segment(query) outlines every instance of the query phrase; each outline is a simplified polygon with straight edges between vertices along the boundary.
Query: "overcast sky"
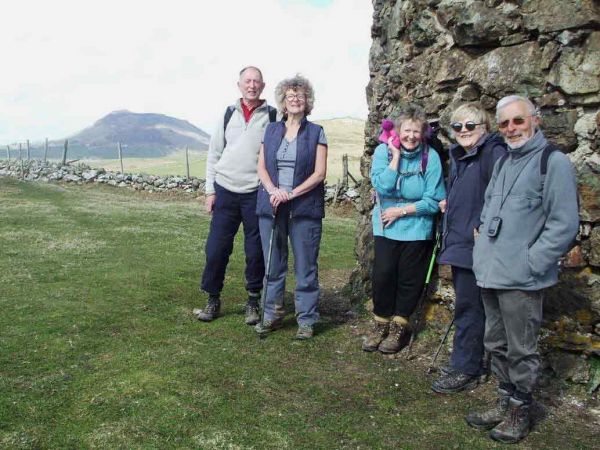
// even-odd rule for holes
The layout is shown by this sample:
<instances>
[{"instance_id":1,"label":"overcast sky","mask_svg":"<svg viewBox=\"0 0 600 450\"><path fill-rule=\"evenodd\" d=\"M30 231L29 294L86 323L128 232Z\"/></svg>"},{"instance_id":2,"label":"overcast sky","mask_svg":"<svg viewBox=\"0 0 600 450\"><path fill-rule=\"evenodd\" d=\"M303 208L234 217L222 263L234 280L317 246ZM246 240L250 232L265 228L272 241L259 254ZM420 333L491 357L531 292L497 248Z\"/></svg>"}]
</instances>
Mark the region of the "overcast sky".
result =
<instances>
[{"instance_id":1,"label":"overcast sky","mask_svg":"<svg viewBox=\"0 0 600 450\"><path fill-rule=\"evenodd\" d=\"M365 89L369 79L368 60L372 14L372 0L225 0L219 1L185 0L54 0L50 1L18 0L3 5L0 51L0 145L26 140L58 139L74 134L111 111L125 109L135 112L156 112L187 120L211 134L224 109L239 95L236 84L239 68L254 64L262 69L267 85L263 95L270 102L273 98L273 90L278 81L299 72L313 81L317 101L311 118L318 119L346 116L365 118L367 113Z\"/></svg>"}]
</instances>

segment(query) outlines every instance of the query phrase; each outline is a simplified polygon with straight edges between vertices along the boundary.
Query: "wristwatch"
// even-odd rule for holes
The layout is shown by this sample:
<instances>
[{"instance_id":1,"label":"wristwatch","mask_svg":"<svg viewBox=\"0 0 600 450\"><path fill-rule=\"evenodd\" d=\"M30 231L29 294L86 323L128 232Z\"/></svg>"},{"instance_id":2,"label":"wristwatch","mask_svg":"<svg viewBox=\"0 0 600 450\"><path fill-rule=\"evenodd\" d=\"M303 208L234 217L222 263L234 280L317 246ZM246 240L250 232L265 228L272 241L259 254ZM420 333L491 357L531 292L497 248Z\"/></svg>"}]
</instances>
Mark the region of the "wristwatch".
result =
<instances>
[{"instance_id":1,"label":"wristwatch","mask_svg":"<svg viewBox=\"0 0 600 450\"><path fill-rule=\"evenodd\" d=\"M406 209L404 208L402 208L401 211L401 216L403 216L403 217L407 215L408 213Z\"/></svg>"},{"instance_id":2,"label":"wristwatch","mask_svg":"<svg viewBox=\"0 0 600 450\"><path fill-rule=\"evenodd\" d=\"M294 198L295 195L294 195L293 191L291 191L288 193L288 197L290 200Z\"/></svg>"}]
</instances>

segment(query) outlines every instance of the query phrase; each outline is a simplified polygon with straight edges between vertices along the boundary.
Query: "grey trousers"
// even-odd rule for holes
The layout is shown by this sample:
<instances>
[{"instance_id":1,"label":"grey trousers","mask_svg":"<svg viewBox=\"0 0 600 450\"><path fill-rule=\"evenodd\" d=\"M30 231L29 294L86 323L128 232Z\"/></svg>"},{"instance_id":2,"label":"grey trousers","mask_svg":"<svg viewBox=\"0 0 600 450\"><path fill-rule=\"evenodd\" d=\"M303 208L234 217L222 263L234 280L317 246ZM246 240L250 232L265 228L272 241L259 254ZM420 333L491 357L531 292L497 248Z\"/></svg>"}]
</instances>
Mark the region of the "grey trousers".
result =
<instances>
[{"instance_id":1,"label":"grey trousers","mask_svg":"<svg viewBox=\"0 0 600 450\"><path fill-rule=\"evenodd\" d=\"M491 368L501 385L512 385L518 393L531 394L537 380L539 364L539 354L537 350L539 329L541 324L542 316L543 291L500 290L492 289L482 289L482 297L486 317L484 342L485 348L491 355Z\"/></svg>"},{"instance_id":2,"label":"grey trousers","mask_svg":"<svg viewBox=\"0 0 600 450\"><path fill-rule=\"evenodd\" d=\"M274 243L269 273L264 273L267 279L268 287L264 308L264 316L267 321L282 317L285 313L283 308L286 277L288 269L288 238L291 245L294 257L294 265L296 282L294 298L297 322L300 325L312 325L318 321L319 317L317 309L320 291L318 276L318 259L322 230L322 220L299 217L290 218L287 209L283 208L277 216ZM265 263L268 259L270 233L273 226L273 219L265 217L259 217L259 226Z\"/></svg>"}]
</instances>

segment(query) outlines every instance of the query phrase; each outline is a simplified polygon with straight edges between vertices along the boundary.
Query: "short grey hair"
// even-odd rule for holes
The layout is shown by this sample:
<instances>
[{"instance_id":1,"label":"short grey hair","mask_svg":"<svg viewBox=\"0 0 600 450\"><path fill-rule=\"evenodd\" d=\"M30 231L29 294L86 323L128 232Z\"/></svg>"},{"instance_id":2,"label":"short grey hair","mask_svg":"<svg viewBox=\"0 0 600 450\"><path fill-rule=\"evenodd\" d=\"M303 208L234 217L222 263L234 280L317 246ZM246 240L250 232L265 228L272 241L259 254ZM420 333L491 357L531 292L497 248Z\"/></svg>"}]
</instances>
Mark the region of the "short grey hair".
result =
<instances>
[{"instance_id":1,"label":"short grey hair","mask_svg":"<svg viewBox=\"0 0 600 450\"><path fill-rule=\"evenodd\" d=\"M426 133L428 126L427 117L425 112L423 108L416 104L408 103L400 108L400 109L394 116L394 122L395 126L399 129L403 122L407 121L420 122L422 126L422 133Z\"/></svg>"},{"instance_id":2,"label":"short grey hair","mask_svg":"<svg viewBox=\"0 0 600 450\"><path fill-rule=\"evenodd\" d=\"M262 82L263 81L264 81L262 72L261 71L258 67L254 66L246 66L240 70L239 75L240 80L245 72L250 69L257 71L259 74Z\"/></svg>"},{"instance_id":3,"label":"short grey hair","mask_svg":"<svg viewBox=\"0 0 600 450\"><path fill-rule=\"evenodd\" d=\"M280 112L285 115L287 112L285 106L285 95L288 90L299 91L303 91L306 97L304 114L307 116L311 113L314 106L314 90L309 80L298 74L291 78L285 79L278 83L275 89L275 101Z\"/></svg>"},{"instance_id":4,"label":"short grey hair","mask_svg":"<svg viewBox=\"0 0 600 450\"><path fill-rule=\"evenodd\" d=\"M504 97L499 100L496 106L496 112L495 117L497 122L499 119L499 111L510 104L517 102L523 102L527 107L531 116L537 116L538 112L536 106L526 97L518 95L510 95Z\"/></svg>"},{"instance_id":5,"label":"short grey hair","mask_svg":"<svg viewBox=\"0 0 600 450\"><path fill-rule=\"evenodd\" d=\"M452 113L451 118L451 123L458 122L465 119L471 119L475 121L484 125L486 131L490 131L491 127L490 119L489 115L483 106L478 102L470 102L464 104L460 106Z\"/></svg>"}]
</instances>

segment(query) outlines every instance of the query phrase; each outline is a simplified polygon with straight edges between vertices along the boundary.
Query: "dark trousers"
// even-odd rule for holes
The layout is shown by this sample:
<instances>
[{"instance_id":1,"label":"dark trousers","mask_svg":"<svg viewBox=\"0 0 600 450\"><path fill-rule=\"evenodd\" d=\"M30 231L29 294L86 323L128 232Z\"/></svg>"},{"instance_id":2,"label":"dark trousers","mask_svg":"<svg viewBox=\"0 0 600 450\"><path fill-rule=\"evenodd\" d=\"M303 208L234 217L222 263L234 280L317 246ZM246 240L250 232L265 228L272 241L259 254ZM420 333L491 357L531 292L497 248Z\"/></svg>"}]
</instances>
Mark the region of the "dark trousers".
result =
<instances>
[{"instance_id":1,"label":"dark trousers","mask_svg":"<svg viewBox=\"0 0 600 450\"><path fill-rule=\"evenodd\" d=\"M245 271L246 287L247 291L261 291L264 274L264 264L258 222L258 218L256 214L257 192L239 194L227 190L215 183L216 198L208 237L205 248L206 262L200 288L210 294L219 294L223 287L226 269L233 247L235 236L241 223L243 223L244 237L244 246L246 258L246 267Z\"/></svg>"},{"instance_id":2,"label":"dark trousers","mask_svg":"<svg viewBox=\"0 0 600 450\"><path fill-rule=\"evenodd\" d=\"M407 318L413 313L423 289L432 249L432 241L398 241L375 235L374 242L374 259L372 275L374 314L378 316L388 318L394 316L400 316Z\"/></svg>"},{"instance_id":3,"label":"dark trousers","mask_svg":"<svg viewBox=\"0 0 600 450\"><path fill-rule=\"evenodd\" d=\"M450 361L451 367L465 374L474 376L480 374L482 370L482 361L484 349L485 317L485 312L481 296L481 290L477 285L473 270L452 266L453 283L456 297L454 318L455 330L452 355Z\"/></svg>"}]
</instances>

